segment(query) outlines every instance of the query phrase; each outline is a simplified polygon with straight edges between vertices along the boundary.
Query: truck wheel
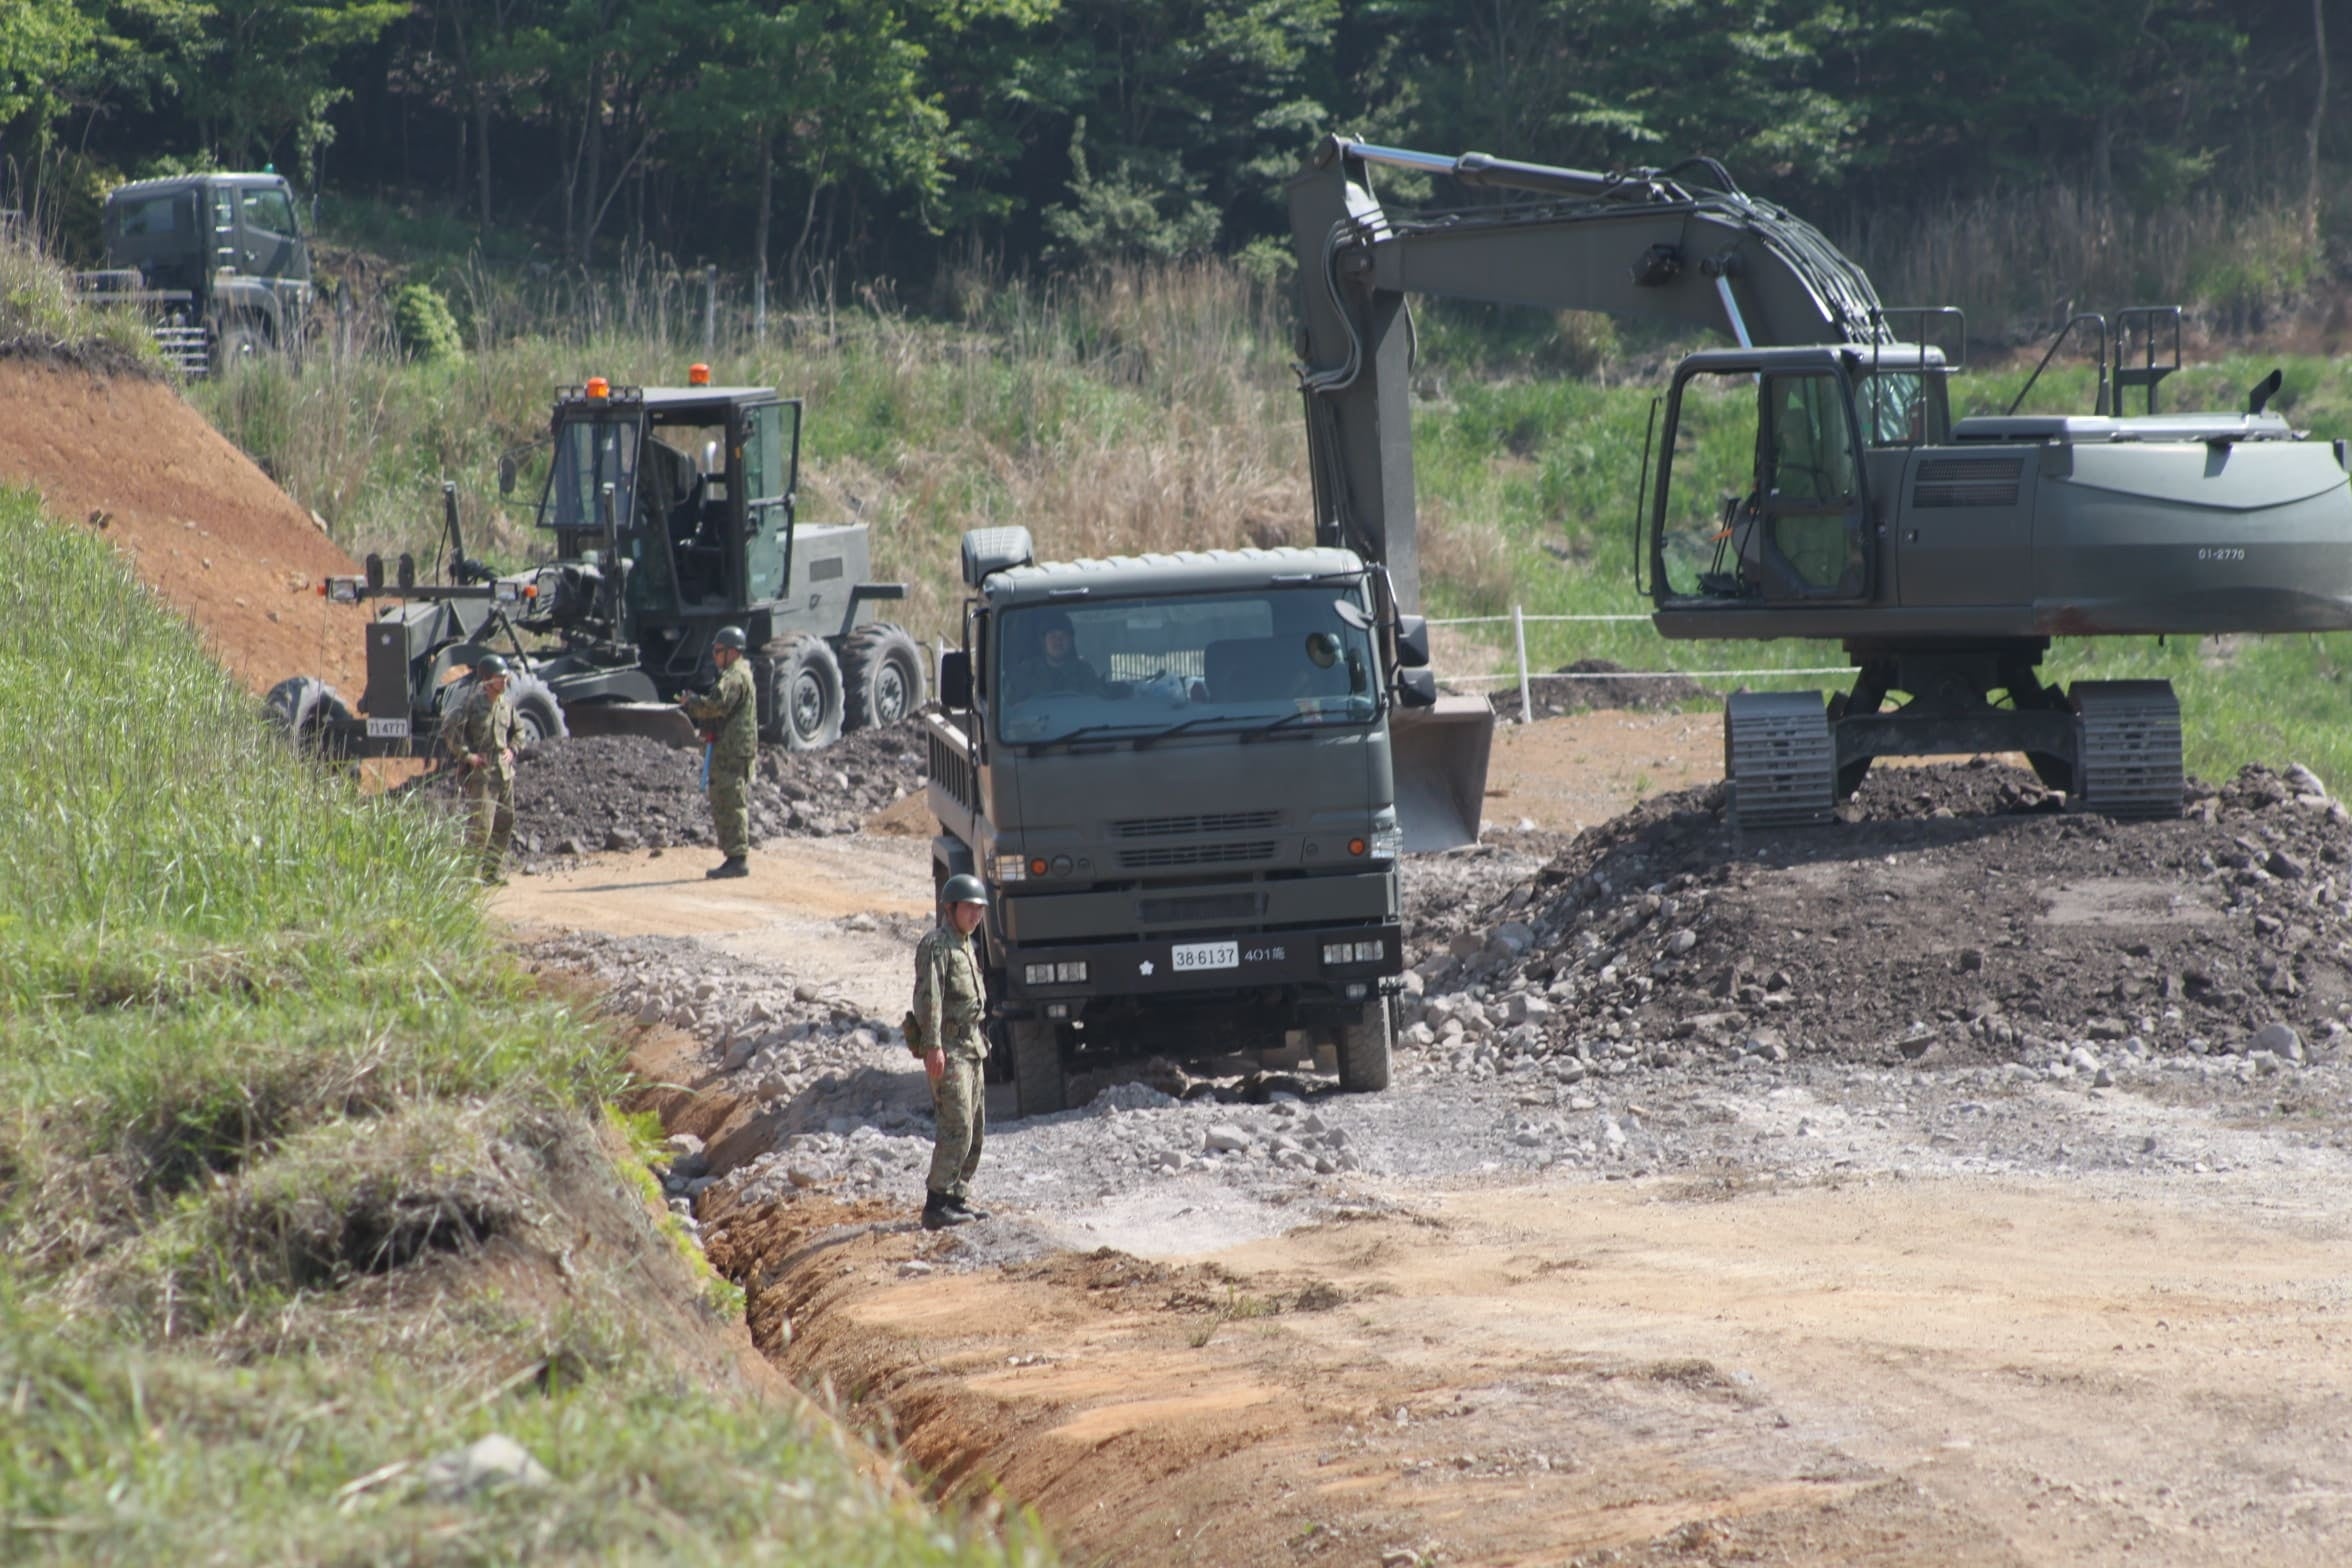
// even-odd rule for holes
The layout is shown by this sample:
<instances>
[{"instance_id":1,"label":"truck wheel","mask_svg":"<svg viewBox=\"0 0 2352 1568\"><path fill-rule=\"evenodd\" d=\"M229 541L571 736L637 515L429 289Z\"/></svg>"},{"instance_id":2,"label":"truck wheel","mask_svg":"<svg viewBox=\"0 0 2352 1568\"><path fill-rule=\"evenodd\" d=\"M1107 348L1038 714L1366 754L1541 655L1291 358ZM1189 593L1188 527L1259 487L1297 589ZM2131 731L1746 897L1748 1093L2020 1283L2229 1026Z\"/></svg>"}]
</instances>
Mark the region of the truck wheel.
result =
<instances>
[{"instance_id":1,"label":"truck wheel","mask_svg":"<svg viewBox=\"0 0 2352 1568\"><path fill-rule=\"evenodd\" d=\"M261 356L266 347L266 340L249 324L240 319L222 324L214 341L211 370L215 374L223 374L250 364Z\"/></svg>"},{"instance_id":2,"label":"truck wheel","mask_svg":"<svg viewBox=\"0 0 2352 1568\"><path fill-rule=\"evenodd\" d=\"M526 746L567 739L570 733L560 703L544 682L529 676L518 676L510 682L509 699L515 713L519 744Z\"/></svg>"},{"instance_id":3,"label":"truck wheel","mask_svg":"<svg viewBox=\"0 0 2352 1568\"><path fill-rule=\"evenodd\" d=\"M1015 1019L1008 1026L1013 1062L1018 1113L1024 1118L1058 1112L1066 1108L1066 1083L1061 1056L1058 1025L1042 1019Z\"/></svg>"},{"instance_id":4,"label":"truck wheel","mask_svg":"<svg viewBox=\"0 0 2352 1568\"><path fill-rule=\"evenodd\" d=\"M765 651L775 665L775 739L794 751L814 751L830 745L841 737L843 721L843 685L841 668L831 648L820 637L804 634L772 642Z\"/></svg>"},{"instance_id":5,"label":"truck wheel","mask_svg":"<svg viewBox=\"0 0 2352 1568\"><path fill-rule=\"evenodd\" d=\"M317 757L339 757L344 751L332 726L352 720L352 712L334 690L315 678L300 676L281 681L267 695L264 702L276 729L300 754Z\"/></svg>"},{"instance_id":6,"label":"truck wheel","mask_svg":"<svg viewBox=\"0 0 2352 1568\"><path fill-rule=\"evenodd\" d=\"M1377 996L1360 1005L1353 1019L1342 1025L1338 1045L1340 1087L1347 1092L1375 1092L1388 1088L1391 1076L1392 1025L1388 998Z\"/></svg>"},{"instance_id":7,"label":"truck wheel","mask_svg":"<svg viewBox=\"0 0 2352 1568\"><path fill-rule=\"evenodd\" d=\"M908 717L922 702L924 694L923 661L919 647L903 627L878 622L852 631L843 643L841 662L845 686L844 732L894 724Z\"/></svg>"}]
</instances>

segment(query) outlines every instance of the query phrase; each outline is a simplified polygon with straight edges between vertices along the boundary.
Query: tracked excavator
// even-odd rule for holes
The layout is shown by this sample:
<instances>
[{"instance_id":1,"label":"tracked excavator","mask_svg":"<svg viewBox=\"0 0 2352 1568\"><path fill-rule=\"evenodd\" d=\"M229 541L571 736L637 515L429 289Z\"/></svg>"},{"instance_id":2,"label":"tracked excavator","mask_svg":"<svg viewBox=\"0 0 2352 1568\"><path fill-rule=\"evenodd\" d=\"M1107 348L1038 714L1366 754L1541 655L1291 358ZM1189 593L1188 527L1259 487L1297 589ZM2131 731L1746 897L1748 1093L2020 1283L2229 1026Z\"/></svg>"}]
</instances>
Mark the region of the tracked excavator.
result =
<instances>
[{"instance_id":1,"label":"tracked excavator","mask_svg":"<svg viewBox=\"0 0 2352 1568\"><path fill-rule=\"evenodd\" d=\"M1947 379L1965 360L1966 322L1955 309L1887 309L1862 269L1803 219L1747 193L1712 159L1609 175L1470 154L1427 154L1329 137L1288 187L1299 267L1300 358L1319 540L1385 563L1401 607L1419 605L1410 414L1411 294L1663 318L1719 332L1734 345L1685 357L1653 410L1635 524L1634 574L1661 635L1676 638L1838 640L1857 672L1847 692L1734 692L1723 716L1731 814L1743 829L1824 822L1877 758L2017 751L2073 806L2123 817L2177 815L2183 798L2180 708L2168 681L2043 682L2038 670L2055 637L2335 631L2352 628L2352 494L2345 441L2314 441L2265 408L2279 374L2251 389L2244 412L2158 413L2158 384L2180 365L2180 314L2174 306L2075 316L2034 375L2070 340L2097 351L2098 391L2088 414L2008 414L1952 420ZM1463 206L1392 211L1373 192L1374 169L1407 170L1473 193Z\"/></svg>"}]
</instances>

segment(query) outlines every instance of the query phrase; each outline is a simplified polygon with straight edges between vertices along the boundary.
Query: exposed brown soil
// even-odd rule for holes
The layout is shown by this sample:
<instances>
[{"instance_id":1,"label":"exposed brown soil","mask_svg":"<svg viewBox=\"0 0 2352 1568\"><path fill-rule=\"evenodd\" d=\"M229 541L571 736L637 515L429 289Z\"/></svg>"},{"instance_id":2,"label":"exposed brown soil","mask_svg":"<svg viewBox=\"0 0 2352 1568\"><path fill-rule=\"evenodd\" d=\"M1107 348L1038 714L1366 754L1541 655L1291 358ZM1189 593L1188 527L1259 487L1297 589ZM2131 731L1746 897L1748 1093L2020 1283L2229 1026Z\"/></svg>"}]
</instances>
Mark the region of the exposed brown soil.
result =
<instances>
[{"instance_id":1,"label":"exposed brown soil","mask_svg":"<svg viewBox=\"0 0 2352 1568\"><path fill-rule=\"evenodd\" d=\"M139 575L195 627L213 657L256 694L293 674L317 674L355 703L362 686L364 611L330 604L314 592L322 576L355 571L353 563L295 502L183 400L170 384L139 376L94 374L75 366L20 355L0 358L0 483L32 489L56 518L101 530Z\"/></svg>"}]
</instances>

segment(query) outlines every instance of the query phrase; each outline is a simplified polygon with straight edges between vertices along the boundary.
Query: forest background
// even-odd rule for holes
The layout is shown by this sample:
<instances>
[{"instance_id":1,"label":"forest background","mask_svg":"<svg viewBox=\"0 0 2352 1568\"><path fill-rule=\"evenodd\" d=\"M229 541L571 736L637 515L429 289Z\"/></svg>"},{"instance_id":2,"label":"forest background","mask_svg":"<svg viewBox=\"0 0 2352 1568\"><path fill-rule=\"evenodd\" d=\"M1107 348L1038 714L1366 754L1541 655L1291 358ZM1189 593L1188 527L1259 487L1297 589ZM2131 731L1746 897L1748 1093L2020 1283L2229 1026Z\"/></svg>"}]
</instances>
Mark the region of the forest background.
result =
<instances>
[{"instance_id":1,"label":"forest background","mask_svg":"<svg viewBox=\"0 0 2352 1568\"><path fill-rule=\"evenodd\" d=\"M1888 299L1966 304L1997 337L2054 326L2090 287L2186 299L2225 330L2251 330L2315 298L2352 222L2334 195L2352 138L2329 104L2352 70L2352 16L2329 28L2328 0L1990 0L1942 6L1863 0L146 0L10 0L0 7L0 204L32 212L69 252L94 245L96 203L111 182L195 165L274 166L324 201L424 205L502 256L552 268L596 267L635 250L762 280L781 298L836 297L886 281L909 296L949 278L1222 253L1270 275L1281 267L1281 183L1327 129L1447 153L1472 150L1607 170L1706 155L1827 230L1870 268Z\"/></svg>"}]
</instances>

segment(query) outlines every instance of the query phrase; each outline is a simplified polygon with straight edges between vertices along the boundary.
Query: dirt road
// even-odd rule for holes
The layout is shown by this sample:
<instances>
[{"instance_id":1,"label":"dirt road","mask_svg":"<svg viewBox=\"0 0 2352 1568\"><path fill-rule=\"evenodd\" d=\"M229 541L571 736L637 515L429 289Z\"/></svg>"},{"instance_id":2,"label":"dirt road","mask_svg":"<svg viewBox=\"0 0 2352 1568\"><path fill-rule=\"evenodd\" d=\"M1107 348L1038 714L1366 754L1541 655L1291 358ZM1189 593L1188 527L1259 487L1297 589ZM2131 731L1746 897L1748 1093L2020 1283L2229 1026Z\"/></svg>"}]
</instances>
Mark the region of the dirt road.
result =
<instances>
[{"instance_id":1,"label":"dirt road","mask_svg":"<svg viewBox=\"0 0 2352 1568\"><path fill-rule=\"evenodd\" d=\"M910 1224L924 1131L913 1064L886 1037L928 891L921 841L869 836L774 844L749 883L704 884L697 854L610 856L508 888L499 902L521 931L628 935L639 945L578 948L616 990L699 998L685 977L724 969L719 995L680 1004L687 1032L648 1035L643 1066L675 1084L719 1156L696 1203L713 1259L748 1288L755 1334L805 1385L827 1384L951 1493L995 1488L1042 1513L1077 1561L1131 1563L2316 1564L2352 1561L2352 1288L2346 1070L2334 1065L2118 1059L2101 1083L2018 1067L1734 1061L1583 1077L1510 1071L1466 1081L1437 1049L1403 1051L1391 1093L1255 1105L1170 1099L1136 1083L1062 1116L991 1128L984 1225L933 1236ZM783 1019L795 987L817 1013L763 1043L726 1001L776 975L760 1016ZM1639 730L1626 748L1678 750Z\"/></svg>"}]
</instances>

